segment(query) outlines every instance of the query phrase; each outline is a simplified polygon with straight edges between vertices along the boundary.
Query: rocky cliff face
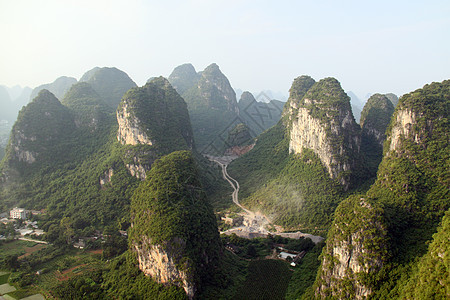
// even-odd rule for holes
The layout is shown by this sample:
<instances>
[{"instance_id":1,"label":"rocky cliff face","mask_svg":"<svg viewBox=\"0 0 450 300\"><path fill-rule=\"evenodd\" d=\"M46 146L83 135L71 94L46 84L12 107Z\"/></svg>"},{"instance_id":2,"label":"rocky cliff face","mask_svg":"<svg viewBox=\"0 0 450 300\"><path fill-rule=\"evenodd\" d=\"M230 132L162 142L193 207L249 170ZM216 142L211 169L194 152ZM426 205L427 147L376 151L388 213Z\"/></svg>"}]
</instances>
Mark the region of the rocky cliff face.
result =
<instances>
[{"instance_id":1,"label":"rocky cliff face","mask_svg":"<svg viewBox=\"0 0 450 300\"><path fill-rule=\"evenodd\" d=\"M292 115L292 123L290 129L289 151L292 153L302 153L303 149L311 149L317 154L327 169L331 177L337 180L347 188L350 184L350 176L358 161L359 157L361 139L360 138L360 130L353 117L348 96L343 91L338 81L332 78L328 78L320 81L315 84L305 93L301 89L297 90L296 86L294 81L289 102ZM298 101L298 96L305 95Z\"/></svg>"},{"instance_id":2,"label":"rocky cliff face","mask_svg":"<svg viewBox=\"0 0 450 300\"><path fill-rule=\"evenodd\" d=\"M139 244L135 244L133 249L137 255L139 267L144 273L146 275L151 277L159 283L168 284L172 284L176 283L183 287L189 299L194 298L197 288L194 282L194 278L193 274L180 268L180 262L183 258L184 253L186 249L186 241L178 238L164 243L164 246L153 244L149 238L143 238L143 241ZM189 268L189 264L185 267Z\"/></svg>"},{"instance_id":3,"label":"rocky cliff face","mask_svg":"<svg viewBox=\"0 0 450 300\"><path fill-rule=\"evenodd\" d=\"M394 124L393 124L389 140L389 151L396 151L401 150L402 138L407 138L411 139L415 142L419 142L420 140L419 132L413 129L417 122L417 114L411 110L406 108L397 111L394 118ZM429 120L428 125L429 123L431 126L432 120Z\"/></svg>"},{"instance_id":4,"label":"rocky cliff face","mask_svg":"<svg viewBox=\"0 0 450 300\"><path fill-rule=\"evenodd\" d=\"M294 79L294 81L290 89L290 95L288 100L285 105L282 113L282 117L288 119L288 123L292 122L293 118L297 115L298 106L304 96L309 89L315 84L315 80L309 76L303 75ZM289 123L284 125L289 126Z\"/></svg>"},{"instance_id":5,"label":"rocky cliff face","mask_svg":"<svg viewBox=\"0 0 450 300\"><path fill-rule=\"evenodd\" d=\"M330 297L341 299L365 299L373 293L371 284L377 273L387 261L387 231L382 217L383 213L381 208L361 197L356 196L346 200L340 204L335 213L335 220L328 236L327 244L323 252L322 266L317 280L315 293L317 298L326 299Z\"/></svg>"},{"instance_id":6,"label":"rocky cliff face","mask_svg":"<svg viewBox=\"0 0 450 300\"><path fill-rule=\"evenodd\" d=\"M190 152L186 151L176 151L156 161L151 169L147 178L134 193L131 205L131 228L129 234L131 247L136 255L140 269L147 275L160 283L177 285L184 288L189 299L193 299L201 288L203 280L210 278L218 261L221 251L217 225L213 212L206 199L199 180L197 168Z\"/></svg>"},{"instance_id":7,"label":"rocky cliff face","mask_svg":"<svg viewBox=\"0 0 450 300\"><path fill-rule=\"evenodd\" d=\"M443 268L442 262L432 251L426 252L437 223L441 220L445 226L443 215L450 207L450 199L448 195L450 172L448 166L449 143L448 143L450 100L450 79L441 83L433 83L403 96L400 100L386 132L387 136L384 146L384 155L377 172L377 179L365 195L351 197L341 203L335 213L335 220L330 230L326 248L323 253L322 267L316 283L316 296L323 298L333 296L340 299L349 298L381 298L399 293L399 298L412 299L420 298L427 299L438 294L445 295L443 279L449 277L448 271ZM438 272L432 265L423 266L422 263L440 265ZM352 242L362 237L363 244ZM433 243L429 245L429 250L437 246ZM351 262L356 250L356 261ZM418 272L429 273L424 276ZM379 273L383 265L387 266ZM402 273L401 279L396 279ZM392 288L394 292L386 290Z\"/></svg>"},{"instance_id":8,"label":"rocky cliff face","mask_svg":"<svg viewBox=\"0 0 450 300\"><path fill-rule=\"evenodd\" d=\"M132 175L145 180L145 174L150 168L154 160L163 155L177 150L186 149L190 150L194 148L193 136L186 104L165 78L161 77L153 80L141 88L136 88L129 91L124 97L117 110L117 121L119 125L117 136L118 141L124 145L136 146L126 150L126 165Z\"/></svg>"},{"instance_id":9,"label":"rocky cliff face","mask_svg":"<svg viewBox=\"0 0 450 300\"><path fill-rule=\"evenodd\" d=\"M140 124L140 120L133 115L130 111L134 110L128 104L124 104L121 108L121 110L117 112L117 119L119 126L117 137L118 141L125 145L137 145L141 144L152 145L153 143L147 135L144 129L141 128Z\"/></svg>"}]
</instances>

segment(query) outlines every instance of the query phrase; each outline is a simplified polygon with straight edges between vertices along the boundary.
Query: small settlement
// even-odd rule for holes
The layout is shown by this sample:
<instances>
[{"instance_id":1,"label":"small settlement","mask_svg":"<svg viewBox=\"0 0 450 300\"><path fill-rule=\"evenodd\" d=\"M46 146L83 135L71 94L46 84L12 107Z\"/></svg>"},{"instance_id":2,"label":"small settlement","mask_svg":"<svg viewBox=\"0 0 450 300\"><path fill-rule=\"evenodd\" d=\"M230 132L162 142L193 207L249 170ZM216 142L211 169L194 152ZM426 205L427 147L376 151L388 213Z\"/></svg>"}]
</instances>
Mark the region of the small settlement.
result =
<instances>
[{"instance_id":1,"label":"small settlement","mask_svg":"<svg viewBox=\"0 0 450 300\"><path fill-rule=\"evenodd\" d=\"M14 230L18 235L23 236L27 235L31 236L33 235L38 236L44 234L44 231L39 229L36 221L32 221L31 218L34 215L38 215L42 214L42 211L31 210L27 210L23 208L16 207L9 211L9 218L7 212L0 214L0 222L6 225L11 224L10 226L13 226ZM1 235L0 239L5 239L9 237Z\"/></svg>"}]
</instances>

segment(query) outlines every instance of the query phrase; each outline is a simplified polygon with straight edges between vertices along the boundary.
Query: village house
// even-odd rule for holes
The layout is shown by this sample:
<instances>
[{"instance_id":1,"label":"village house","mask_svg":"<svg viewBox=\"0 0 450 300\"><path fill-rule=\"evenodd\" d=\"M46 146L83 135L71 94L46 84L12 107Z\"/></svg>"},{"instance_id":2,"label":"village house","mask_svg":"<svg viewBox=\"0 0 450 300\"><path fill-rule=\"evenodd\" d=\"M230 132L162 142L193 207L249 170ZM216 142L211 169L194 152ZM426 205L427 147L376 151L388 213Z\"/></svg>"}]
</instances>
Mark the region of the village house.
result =
<instances>
[{"instance_id":1,"label":"village house","mask_svg":"<svg viewBox=\"0 0 450 300\"><path fill-rule=\"evenodd\" d=\"M10 217L13 219L26 219L27 215L27 211L23 208L18 208L16 207L10 211Z\"/></svg>"}]
</instances>

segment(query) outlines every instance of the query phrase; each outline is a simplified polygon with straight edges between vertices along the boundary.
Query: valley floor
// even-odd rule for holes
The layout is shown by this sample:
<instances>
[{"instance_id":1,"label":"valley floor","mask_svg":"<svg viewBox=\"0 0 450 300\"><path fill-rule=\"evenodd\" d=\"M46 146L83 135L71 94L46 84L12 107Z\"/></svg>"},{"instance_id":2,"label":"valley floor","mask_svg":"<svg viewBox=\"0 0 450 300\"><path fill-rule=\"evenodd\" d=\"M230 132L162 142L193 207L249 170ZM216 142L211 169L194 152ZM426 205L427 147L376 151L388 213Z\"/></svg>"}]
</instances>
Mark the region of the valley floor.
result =
<instances>
[{"instance_id":1,"label":"valley floor","mask_svg":"<svg viewBox=\"0 0 450 300\"><path fill-rule=\"evenodd\" d=\"M230 176L227 171L227 167L230 162L237 158L237 156L220 156L222 157L207 156L208 159L218 164L222 169L222 176L231 186L233 188L232 199L235 204L244 211L239 215L243 217L242 225L236 226L220 233L228 235L235 234L240 237L247 238L266 237L269 235L277 235L288 238L297 239L304 237L309 238L316 244L324 240L322 236L317 236L300 232L301 231L287 233L283 231L283 227L272 224L272 223L268 217L260 212L253 212L243 206L239 203L239 191L240 187L239 182ZM274 232L267 229L269 226L277 230Z\"/></svg>"}]
</instances>

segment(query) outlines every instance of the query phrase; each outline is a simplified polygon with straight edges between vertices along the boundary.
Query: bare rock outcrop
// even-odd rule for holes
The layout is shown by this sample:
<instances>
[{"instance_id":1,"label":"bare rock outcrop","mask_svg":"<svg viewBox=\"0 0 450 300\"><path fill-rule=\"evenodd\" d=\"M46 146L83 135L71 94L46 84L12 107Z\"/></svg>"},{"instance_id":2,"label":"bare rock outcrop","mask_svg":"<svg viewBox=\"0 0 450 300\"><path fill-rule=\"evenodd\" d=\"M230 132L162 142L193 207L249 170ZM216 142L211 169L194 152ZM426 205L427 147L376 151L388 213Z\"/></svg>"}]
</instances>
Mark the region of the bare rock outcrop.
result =
<instances>
[{"instance_id":1,"label":"bare rock outcrop","mask_svg":"<svg viewBox=\"0 0 450 300\"><path fill-rule=\"evenodd\" d=\"M125 150L125 164L130 173L139 179L144 180L154 161L163 155L178 150L190 150L194 148L193 136L186 104L181 97L165 78L161 77L152 80L143 87L132 89L125 94L116 112L119 128L117 134L117 139L121 144L130 146Z\"/></svg>"},{"instance_id":2,"label":"bare rock outcrop","mask_svg":"<svg viewBox=\"0 0 450 300\"><path fill-rule=\"evenodd\" d=\"M330 78L326 78L316 83L306 92L296 93L294 88L295 81L291 90L290 110L292 114L291 118L289 152L297 154L301 154L304 149L311 149L317 154L328 171L331 178L338 180L347 189L351 182L351 174L358 162L361 142L360 129L356 123L352 114L349 97L345 93L336 79ZM296 99L297 95L301 96L304 95L301 100Z\"/></svg>"},{"instance_id":3,"label":"bare rock outcrop","mask_svg":"<svg viewBox=\"0 0 450 300\"><path fill-rule=\"evenodd\" d=\"M387 232L382 215L384 210L367 200L358 196L353 196L341 203L335 213L336 217L331 230L323 253L322 264L316 284L315 294L317 298L326 299L330 296L339 299L365 299L373 293L372 283L377 273L383 266L387 259Z\"/></svg>"}]
</instances>

